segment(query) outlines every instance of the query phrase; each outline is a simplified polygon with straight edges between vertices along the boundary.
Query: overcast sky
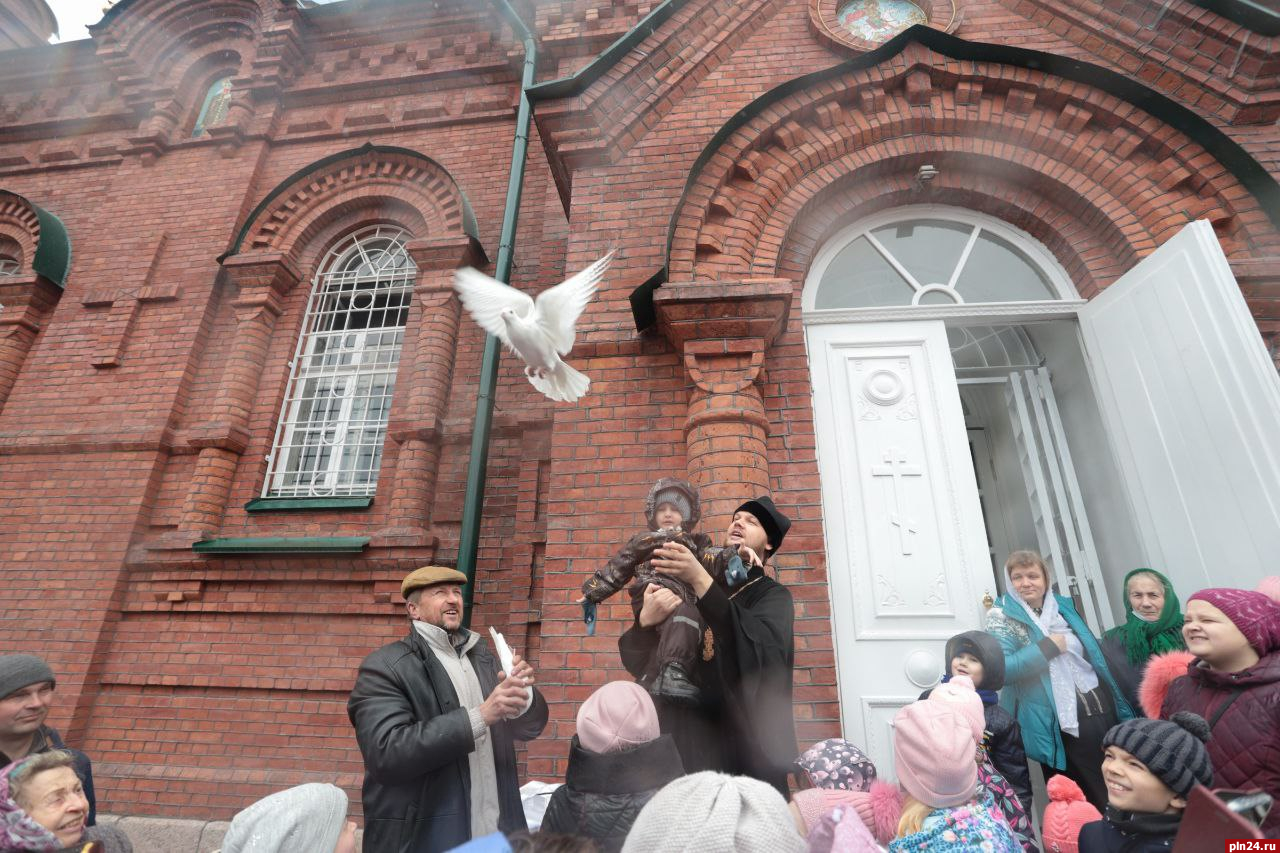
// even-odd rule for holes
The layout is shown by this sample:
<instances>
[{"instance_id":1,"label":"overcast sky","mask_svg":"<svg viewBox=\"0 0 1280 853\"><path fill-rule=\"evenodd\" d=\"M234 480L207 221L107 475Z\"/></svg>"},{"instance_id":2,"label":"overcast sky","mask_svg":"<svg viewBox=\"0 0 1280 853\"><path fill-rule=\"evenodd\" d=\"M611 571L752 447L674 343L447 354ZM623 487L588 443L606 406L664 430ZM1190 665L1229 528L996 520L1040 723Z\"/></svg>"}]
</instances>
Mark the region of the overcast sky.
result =
<instances>
[{"instance_id":1,"label":"overcast sky","mask_svg":"<svg viewBox=\"0 0 1280 853\"><path fill-rule=\"evenodd\" d=\"M108 5L107 0L45 0L57 18L60 35L53 40L58 41L69 41L88 37L87 26L102 19L104 7ZM337 0L319 0L319 2L334 2Z\"/></svg>"}]
</instances>

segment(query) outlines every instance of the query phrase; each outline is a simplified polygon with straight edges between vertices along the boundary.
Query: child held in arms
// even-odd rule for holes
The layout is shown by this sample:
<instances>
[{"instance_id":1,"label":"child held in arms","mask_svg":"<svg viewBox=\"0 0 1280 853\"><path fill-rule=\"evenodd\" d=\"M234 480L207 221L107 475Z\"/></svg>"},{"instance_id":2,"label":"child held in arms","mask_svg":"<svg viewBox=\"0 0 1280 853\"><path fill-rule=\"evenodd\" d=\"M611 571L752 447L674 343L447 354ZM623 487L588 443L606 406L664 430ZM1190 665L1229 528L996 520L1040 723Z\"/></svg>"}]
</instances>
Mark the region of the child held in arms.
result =
<instances>
[{"instance_id":1,"label":"child held in arms","mask_svg":"<svg viewBox=\"0 0 1280 853\"><path fill-rule=\"evenodd\" d=\"M731 586L745 578L747 571L733 550L713 547L709 535L693 532L700 517L698 493L688 482L670 477L657 480L647 496L644 510L650 528L633 536L612 559L583 584L582 604L589 633L594 633L597 604L613 595L630 582L629 591L634 614L638 615L643 605L645 590L651 583L669 589L681 597L682 603L658 628L660 642L641 682L650 693L677 704L696 704L700 698L700 690L691 677L706 627L696 606L696 596L686 583L655 571L650 562L654 551L668 542L678 542L688 548L707 568L713 578L725 573Z\"/></svg>"},{"instance_id":2,"label":"child held in arms","mask_svg":"<svg viewBox=\"0 0 1280 853\"><path fill-rule=\"evenodd\" d=\"M1104 819L1082 826L1079 837L1079 850L1084 851L1158 851L1171 849L1192 789L1198 783L1207 787L1213 784L1213 771L1205 743L1209 735L1209 724L1197 714L1182 711L1173 714L1171 720L1134 719L1114 726L1103 738L1104 753L1102 771L1108 794L1108 802Z\"/></svg>"}]
</instances>

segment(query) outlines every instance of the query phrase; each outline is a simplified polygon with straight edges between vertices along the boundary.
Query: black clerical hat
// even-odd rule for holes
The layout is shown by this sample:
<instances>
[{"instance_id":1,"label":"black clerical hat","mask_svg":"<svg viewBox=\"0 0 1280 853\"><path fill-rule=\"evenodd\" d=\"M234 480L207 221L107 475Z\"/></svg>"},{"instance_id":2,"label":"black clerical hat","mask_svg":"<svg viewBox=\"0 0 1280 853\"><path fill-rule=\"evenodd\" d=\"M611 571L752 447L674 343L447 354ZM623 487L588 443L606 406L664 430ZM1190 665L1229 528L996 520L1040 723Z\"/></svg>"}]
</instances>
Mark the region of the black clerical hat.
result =
<instances>
[{"instance_id":1,"label":"black clerical hat","mask_svg":"<svg viewBox=\"0 0 1280 853\"><path fill-rule=\"evenodd\" d=\"M766 532L773 553L780 548L781 544L791 525L791 520L777 509L771 498L767 495L743 503L734 512L746 511L754 515Z\"/></svg>"}]
</instances>

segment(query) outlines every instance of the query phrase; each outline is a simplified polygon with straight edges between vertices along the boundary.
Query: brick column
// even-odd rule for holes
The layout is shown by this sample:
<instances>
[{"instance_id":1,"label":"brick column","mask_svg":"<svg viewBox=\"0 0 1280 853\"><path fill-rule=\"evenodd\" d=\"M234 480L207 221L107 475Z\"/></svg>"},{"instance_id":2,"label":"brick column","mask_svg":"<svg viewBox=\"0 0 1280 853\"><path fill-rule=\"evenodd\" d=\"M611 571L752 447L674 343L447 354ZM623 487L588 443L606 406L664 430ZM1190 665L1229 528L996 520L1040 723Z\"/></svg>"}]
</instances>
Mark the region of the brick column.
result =
<instances>
[{"instance_id":1,"label":"brick column","mask_svg":"<svg viewBox=\"0 0 1280 853\"><path fill-rule=\"evenodd\" d=\"M394 412L388 427L389 437L399 445L394 470L386 472L391 482L388 526L375 536L372 545L431 545L429 529L440 450L440 424L443 419L452 376L461 308L453 286L454 271L461 266L484 264L484 254L476 240L461 235L443 238L413 240L405 245L418 270L408 328L417 331L402 351L396 397L406 402Z\"/></svg>"},{"instance_id":2,"label":"brick column","mask_svg":"<svg viewBox=\"0 0 1280 853\"><path fill-rule=\"evenodd\" d=\"M0 278L0 342L0 409L2 409L12 388L43 321L48 317L62 293L62 289L41 275L29 275Z\"/></svg>"},{"instance_id":3,"label":"brick column","mask_svg":"<svg viewBox=\"0 0 1280 853\"><path fill-rule=\"evenodd\" d=\"M236 331L209 420L192 429L188 442L199 450L194 473L183 507L179 530L181 534L202 538L216 531L221 521L239 459L249 441L249 416L257 394L259 380L283 297L300 279L299 272L284 255L276 253L254 253L234 256L223 262L223 269L240 293L233 303L237 320Z\"/></svg>"},{"instance_id":4,"label":"brick column","mask_svg":"<svg viewBox=\"0 0 1280 853\"><path fill-rule=\"evenodd\" d=\"M767 448L768 420L758 384L765 364L765 354L785 325L794 285L785 279L757 279L734 282L693 282L664 284L654 295L660 329L681 354L694 387L685 424L689 477L699 490L703 504L704 529L713 530L726 526L733 509L745 498L769 491Z\"/></svg>"}]
</instances>

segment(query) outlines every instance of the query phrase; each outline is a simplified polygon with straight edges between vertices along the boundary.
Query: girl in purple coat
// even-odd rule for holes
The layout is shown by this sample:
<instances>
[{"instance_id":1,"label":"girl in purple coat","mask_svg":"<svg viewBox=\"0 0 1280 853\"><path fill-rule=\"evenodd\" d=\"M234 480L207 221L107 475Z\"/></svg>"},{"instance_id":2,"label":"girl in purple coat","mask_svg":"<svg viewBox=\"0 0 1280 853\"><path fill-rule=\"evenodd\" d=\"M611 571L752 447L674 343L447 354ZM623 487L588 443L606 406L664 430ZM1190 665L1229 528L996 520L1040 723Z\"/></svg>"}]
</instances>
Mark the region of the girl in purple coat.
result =
<instances>
[{"instance_id":1,"label":"girl in purple coat","mask_svg":"<svg viewBox=\"0 0 1280 853\"><path fill-rule=\"evenodd\" d=\"M1177 711L1192 711L1208 720L1212 735L1207 744L1217 786L1232 789L1261 789L1280 802L1280 604L1263 592L1224 588L1197 591L1187 602L1183 634L1189 652L1195 656L1184 675L1173 681L1162 704L1161 717L1168 720ZM1270 837L1280 836L1280 808L1274 806L1261 828Z\"/></svg>"}]
</instances>

